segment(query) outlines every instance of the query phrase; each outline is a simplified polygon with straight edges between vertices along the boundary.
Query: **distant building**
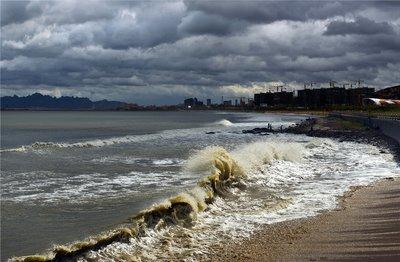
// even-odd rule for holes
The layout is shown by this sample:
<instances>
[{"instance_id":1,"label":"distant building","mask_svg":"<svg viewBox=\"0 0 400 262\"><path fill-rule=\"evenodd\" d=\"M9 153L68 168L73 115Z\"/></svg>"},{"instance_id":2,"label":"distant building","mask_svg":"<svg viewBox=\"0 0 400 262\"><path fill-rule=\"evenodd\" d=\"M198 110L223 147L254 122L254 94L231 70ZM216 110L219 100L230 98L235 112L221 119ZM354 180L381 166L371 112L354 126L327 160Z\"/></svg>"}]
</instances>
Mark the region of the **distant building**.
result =
<instances>
[{"instance_id":1,"label":"distant building","mask_svg":"<svg viewBox=\"0 0 400 262\"><path fill-rule=\"evenodd\" d=\"M290 92L280 91L282 92L277 92L273 93L269 92L270 93L263 93L255 94L254 97L254 105L257 107L266 107L284 105L288 105L292 104L293 100L293 94L294 93Z\"/></svg>"},{"instance_id":2,"label":"distant building","mask_svg":"<svg viewBox=\"0 0 400 262\"><path fill-rule=\"evenodd\" d=\"M328 88L308 89L298 90L297 104L303 107L320 108L327 107L335 105L341 105L362 106L363 100L364 98L374 96L374 88L362 87L363 88L348 89L336 87Z\"/></svg>"},{"instance_id":3,"label":"distant building","mask_svg":"<svg viewBox=\"0 0 400 262\"><path fill-rule=\"evenodd\" d=\"M259 93L254 95L254 102L255 106L259 107L263 107L272 106L273 104L273 94L271 93Z\"/></svg>"},{"instance_id":4,"label":"distant building","mask_svg":"<svg viewBox=\"0 0 400 262\"><path fill-rule=\"evenodd\" d=\"M230 100L225 100L227 101L223 101L223 105L226 106L232 106L232 101Z\"/></svg>"},{"instance_id":5,"label":"distant building","mask_svg":"<svg viewBox=\"0 0 400 262\"><path fill-rule=\"evenodd\" d=\"M363 99L366 98L373 97L375 93L375 89L374 88L370 88L364 87L362 88L348 89L346 90L347 96L347 103L350 105L359 106L363 105Z\"/></svg>"},{"instance_id":6,"label":"distant building","mask_svg":"<svg viewBox=\"0 0 400 262\"><path fill-rule=\"evenodd\" d=\"M203 102L198 100L195 96L194 98L189 98L184 100L184 104L185 108L192 108L199 107L203 106Z\"/></svg>"},{"instance_id":7,"label":"distant building","mask_svg":"<svg viewBox=\"0 0 400 262\"><path fill-rule=\"evenodd\" d=\"M254 99L248 99L248 103L247 106L251 108L255 106Z\"/></svg>"},{"instance_id":8,"label":"distant building","mask_svg":"<svg viewBox=\"0 0 400 262\"><path fill-rule=\"evenodd\" d=\"M374 88L365 87L352 89L347 89L343 87L332 87L328 88L318 88L298 90L297 93L297 97L294 97L293 93L284 91L278 92L259 93L254 95L254 103L255 107L264 107L287 106L291 106L295 105L303 107L314 108L319 108L330 107L335 105L339 105L362 106L364 97L365 98L374 96Z\"/></svg>"},{"instance_id":9,"label":"distant building","mask_svg":"<svg viewBox=\"0 0 400 262\"><path fill-rule=\"evenodd\" d=\"M196 101L197 103L197 98L189 98L184 100L184 104L185 108L190 108L194 106L195 104Z\"/></svg>"},{"instance_id":10,"label":"distant building","mask_svg":"<svg viewBox=\"0 0 400 262\"><path fill-rule=\"evenodd\" d=\"M324 107L334 105L346 105L346 88L332 87L334 88L326 88L310 89L298 90L298 105L306 107Z\"/></svg>"},{"instance_id":11,"label":"distant building","mask_svg":"<svg viewBox=\"0 0 400 262\"><path fill-rule=\"evenodd\" d=\"M209 106L211 106L212 105L211 100L212 99L207 99L206 101L206 105Z\"/></svg>"},{"instance_id":12,"label":"distant building","mask_svg":"<svg viewBox=\"0 0 400 262\"><path fill-rule=\"evenodd\" d=\"M294 93L290 92L280 91L282 92L277 92L273 93L273 97L274 105L291 105L293 102L293 94Z\"/></svg>"}]
</instances>

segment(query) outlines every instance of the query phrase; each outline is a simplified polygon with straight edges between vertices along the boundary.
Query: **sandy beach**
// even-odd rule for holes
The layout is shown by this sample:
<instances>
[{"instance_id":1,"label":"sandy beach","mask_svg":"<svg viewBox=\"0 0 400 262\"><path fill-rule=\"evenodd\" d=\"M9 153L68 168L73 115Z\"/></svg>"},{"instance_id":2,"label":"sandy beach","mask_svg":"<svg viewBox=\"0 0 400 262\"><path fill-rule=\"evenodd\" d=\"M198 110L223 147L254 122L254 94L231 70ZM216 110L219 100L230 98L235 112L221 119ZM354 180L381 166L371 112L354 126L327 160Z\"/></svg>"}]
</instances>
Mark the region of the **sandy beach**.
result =
<instances>
[{"instance_id":1,"label":"sandy beach","mask_svg":"<svg viewBox=\"0 0 400 262\"><path fill-rule=\"evenodd\" d=\"M399 261L400 257L400 179L385 179L366 187L354 188L341 198L338 209L324 213L312 218L279 223L262 228L248 239L244 240L240 243L231 243L220 249L216 247L210 260L215 261L345 261Z\"/></svg>"}]
</instances>

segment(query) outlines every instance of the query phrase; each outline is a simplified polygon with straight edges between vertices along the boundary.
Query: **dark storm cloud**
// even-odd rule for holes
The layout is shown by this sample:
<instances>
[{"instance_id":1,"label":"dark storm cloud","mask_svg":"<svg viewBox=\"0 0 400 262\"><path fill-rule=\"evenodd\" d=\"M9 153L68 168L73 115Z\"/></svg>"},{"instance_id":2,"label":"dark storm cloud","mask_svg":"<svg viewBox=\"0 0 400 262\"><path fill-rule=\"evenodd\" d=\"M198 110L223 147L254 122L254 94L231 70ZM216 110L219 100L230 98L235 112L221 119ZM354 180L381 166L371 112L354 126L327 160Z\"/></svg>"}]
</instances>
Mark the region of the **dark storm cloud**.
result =
<instances>
[{"instance_id":1,"label":"dark storm cloud","mask_svg":"<svg viewBox=\"0 0 400 262\"><path fill-rule=\"evenodd\" d=\"M357 34L363 35L384 34L390 34L394 33L392 26L387 22L376 22L367 18L362 17L358 17L355 21L350 22L342 21L334 21L329 24L325 33L325 35L336 35Z\"/></svg>"},{"instance_id":2,"label":"dark storm cloud","mask_svg":"<svg viewBox=\"0 0 400 262\"><path fill-rule=\"evenodd\" d=\"M16 1L2 2L1 53L2 94L24 94L36 91L48 92L57 89L61 90L62 94L88 96L95 99L109 98L144 103L175 103L187 96L211 97L216 98L222 95L248 95L271 82L282 81L294 86L302 86L302 82L325 82L332 79L343 80L364 79L370 84L379 87L398 83L400 48L400 6L397 2L301 1L149 1L77 1Z\"/></svg>"},{"instance_id":3,"label":"dark storm cloud","mask_svg":"<svg viewBox=\"0 0 400 262\"><path fill-rule=\"evenodd\" d=\"M247 22L236 20L231 20L218 15L208 14L201 11L194 11L182 19L181 23L179 24L178 29L181 33L185 34L200 35L207 34L218 35L222 35L220 36L231 34L237 31L243 30L247 26Z\"/></svg>"},{"instance_id":4,"label":"dark storm cloud","mask_svg":"<svg viewBox=\"0 0 400 262\"><path fill-rule=\"evenodd\" d=\"M219 15L231 19L239 19L248 21L254 23L268 23L285 20L294 21L305 21L311 19L323 19L339 15L343 15L365 9L372 6L378 8L390 9L394 4L383 2L372 2L366 3L362 1L304 1L300 0L288 1L232 1L227 4L226 1L189 1L185 2L189 11L202 11L209 14Z\"/></svg>"},{"instance_id":5,"label":"dark storm cloud","mask_svg":"<svg viewBox=\"0 0 400 262\"><path fill-rule=\"evenodd\" d=\"M31 18L36 15L40 15L40 10L36 10L29 7L29 1L1 1L1 26L6 25L12 23L19 23L27 20Z\"/></svg>"}]
</instances>

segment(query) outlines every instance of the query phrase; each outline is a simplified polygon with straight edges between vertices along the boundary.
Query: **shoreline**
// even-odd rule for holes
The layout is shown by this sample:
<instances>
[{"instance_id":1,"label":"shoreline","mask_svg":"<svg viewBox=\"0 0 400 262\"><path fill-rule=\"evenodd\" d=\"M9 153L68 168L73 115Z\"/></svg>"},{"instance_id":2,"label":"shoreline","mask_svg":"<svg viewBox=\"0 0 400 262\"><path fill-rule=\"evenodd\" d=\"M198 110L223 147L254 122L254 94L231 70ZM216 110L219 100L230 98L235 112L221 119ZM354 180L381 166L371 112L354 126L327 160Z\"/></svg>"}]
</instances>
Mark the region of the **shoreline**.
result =
<instances>
[{"instance_id":1,"label":"shoreline","mask_svg":"<svg viewBox=\"0 0 400 262\"><path fill-rule=\"evenodd\" d=\"M381 130L365 126L359 122L351 120L346 120L338 116L327 115L329 116L320 116L311 118L311 117L292 126L279 130L280 129L264 128L256 128L249 130L242 130L243 133L250 133L256 135L268 135L271 133L284 133L306 135L312 137L317 137L335 139L339 140L341 142L346 141L369 144L379 147L383 151L390 151L393 155L396 162L400 165L400 143L394 138L384 134Z\"/></svg>"},{"instance_id":2,"label":"shoreline","mask_svg":"<svg viewBox=\"0 0 400 262\"><path fill-rule=\"evenodd\" d=\"M400 213L399 209L400 203L400 178L386 178L365 186L353 187L338 199L339 203L336 209L323 212L317 216L292 220L264 226L252 234L249 238L243 239L239 242L231 242L222 247L215 247L210 253L215 255L209 257L209 261L307 261L348 260L363 261L368 260L399 261L400 255Z\"/></svg>"},{"instance_id":3,"label":"shoreline","mask_svg":"<svg viewBox=\"0 0 400 262\"><path fill-rule=\"evenodd\" d=\"M322 211L316 216L285 221L263 226L254 232L247 238L229 242L222 246L213 247L207 260L212 261L326 261L330 260L369 261L400 261L400 177L390 177L376 181L369 185L352 187L342 196L338 196L338 203L335 209ZM400 147L396 140L377 131L349 121L344 121L338 118L323 117L316 119L308 119L281 132L286 133L304 134L314 137L324 137L336 139L340 141L353 141L375 145L392 153L396 162L400 164ZM258 135L267 130L246 130Z\"/></svg>"}]
</instances>

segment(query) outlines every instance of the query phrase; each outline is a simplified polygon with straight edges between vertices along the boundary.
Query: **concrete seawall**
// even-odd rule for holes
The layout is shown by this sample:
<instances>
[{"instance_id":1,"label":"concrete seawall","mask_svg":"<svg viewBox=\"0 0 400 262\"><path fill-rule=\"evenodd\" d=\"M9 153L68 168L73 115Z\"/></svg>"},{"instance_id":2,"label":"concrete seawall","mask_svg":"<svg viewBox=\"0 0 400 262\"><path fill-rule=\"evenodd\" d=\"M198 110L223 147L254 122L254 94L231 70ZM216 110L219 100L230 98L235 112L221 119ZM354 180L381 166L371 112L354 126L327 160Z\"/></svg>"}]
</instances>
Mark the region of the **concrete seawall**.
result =
<instances>
[{"instance_id":1,"label":"concrete seawall","mask_svg":"<svg viewBox=\"0 0 400 262\"><path fill-rule=\"evenodd\" d=\"M391 119L377 118L372 117L362 116L347 115L339 114L340 117L345 120L356 121L362 123L367 126L378 129L384 134L392 138L398 142L400 145L400 120Z\"/></svg>"},{"instance_id":2,"label":"concrete seawall","mask_svg":"<svg viewBox=\"0 0 400 262\"><path fill-rule=\"evenodd\" d=\"M394 139L400 144L400 122L399 120L395 120L379 119L373 118L372 120L371 118L372 125L379 128L382 132L383 133L388 136L393 138Z\"/></svg>"}]
</instances>

